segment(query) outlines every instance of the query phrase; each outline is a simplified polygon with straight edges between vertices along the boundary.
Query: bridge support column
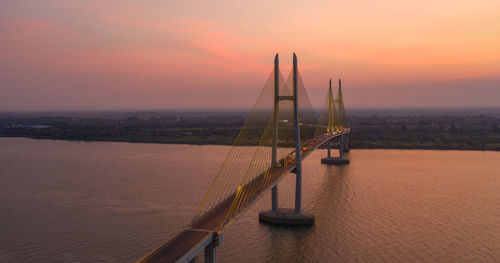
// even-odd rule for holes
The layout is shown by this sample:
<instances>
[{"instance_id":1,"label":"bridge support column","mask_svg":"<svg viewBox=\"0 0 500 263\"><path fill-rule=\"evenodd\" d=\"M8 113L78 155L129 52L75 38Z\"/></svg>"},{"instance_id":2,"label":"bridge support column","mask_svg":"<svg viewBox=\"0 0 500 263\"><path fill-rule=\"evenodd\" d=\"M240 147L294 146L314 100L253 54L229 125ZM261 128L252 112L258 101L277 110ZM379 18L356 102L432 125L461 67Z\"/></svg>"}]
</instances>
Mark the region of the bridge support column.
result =
<instances>
[{"instance_id":1,"label":"bridge support column","mask_svg":"<svg viewBox=\"0 0 500 263\"><path fill-rule=\"evenodd\" d=\"M331 141L328 141L327 146L328 147L327 150L327 157L330 158L331 158Z\"/></svg>"},{"instance_id":2,"label":"bridge support column","mask_svg":"<svg viewBox=\"0 0 500 263\"><path fill-rule=\"evenodd\" d=\"M302 178L301 153L302 149L300 139L300 133L298 109L298 94L297 90L298 86L298 75L297 58L295 54L293 56L293 88L294 116L295 144L296 166L294 170L296 175L295 209L278 208L277 201L277 192L275 195L273 187L273 209L269 211L263 211L259 213L259 221L268 223L284 225L310 225L314 224L315 216L306 214L302 210L301 204L302 200ZM275 113L277 107L275 105ZM274 146L273 148L273 154L274 152ZM276 86L276 79L275 84Z\"/></svg>"},{"instance_id":3,"label":"bridge support column","mask_svg":"<svg viewBox=\"0 0 500 263\"><path fill-rule=\"evenodd\" d=\"M222 236L220 233L215 233L213 236L213 238L209 244L204 248L204 253L205 263L216 263L216 247L220 245Z\"/></svg>"},{"instance_id":4,"label":"bridge support column","mask_svg":"<svg viewBox=\"0 0 500 263\"><path fill-rule=\"evenodd\" d=\"M272 166L276 165L277 161L278 138L279 124L278 116L279 106L279 66L279 57L277 53L274 62L274 107L273 112L274 130L274 134L272 144L272 151L271 162ZM272 203L272 210L275 211L278 209L278 187L276 184L272 189L272 197L271 195Z\"/></svg>"},{"instance_id":5,"label":"bridge support column","mask_svg":"<svg viewBox=\"0 0 500 263\"><path fill-rule=\"evenodd\" d=\"M344 140L345 136L343 132L343 130L340 137L339 152L339 158L342 159L343 159L344 147Z\"/></svg>"},{"instance_id":6,"label":"bridge support column","mask_svg":"<svg viewBox=\"0 0 500 263\"><path fill-rule=\"evenodd\" d=\"M346 134L345 137L345 141L343 149L343 152L346 153L350 151L349 143L349 139L350 135L348 134Z\"/></svg>"},{"instance_id":7,"label":"bridge support column","mask_svg":"<svg viewBox=\"0 0 500 263\"><path fill-rule=\"evenodd\" d=\"M344 152L348 152L349 151L348 144L349 132L348 134L344 134L343 118L344 113L343 112L343 101L341 93L341 81L339 78L339 99L338 97L339 105L339 117L340 123L339 121L341 132L339 146L339 158L331 157L330 152L330 140L328 143L328 156L325 158L321 159L321 163L323 164L334 165L340 165L349 164L349 160L344 158ZM330 84L331 85L331 81Z\"/></svg>"},{"instance_id":8,"label":"bridge support column","mask_svg":"<svg viewBox=\"0 0 500 263\"><path fill-rule=\"evenodd\" d=\"M205 263L215 263L216 261L216 248L213 242L212 242L207 246L205 247L204 251Z\"/></svg>"},{"instance_id":9,"label":"bridge support column","mask_svg":"<svg viewBox=\"0 0 500 263\"><path fill-rule=\"evenodd\" d=\"M272 200L272 210L275 211L278 209L278 192L277 185L276 185L272 188L271 192L272 198L271 196Z\"/></svg>"}]
</instances>

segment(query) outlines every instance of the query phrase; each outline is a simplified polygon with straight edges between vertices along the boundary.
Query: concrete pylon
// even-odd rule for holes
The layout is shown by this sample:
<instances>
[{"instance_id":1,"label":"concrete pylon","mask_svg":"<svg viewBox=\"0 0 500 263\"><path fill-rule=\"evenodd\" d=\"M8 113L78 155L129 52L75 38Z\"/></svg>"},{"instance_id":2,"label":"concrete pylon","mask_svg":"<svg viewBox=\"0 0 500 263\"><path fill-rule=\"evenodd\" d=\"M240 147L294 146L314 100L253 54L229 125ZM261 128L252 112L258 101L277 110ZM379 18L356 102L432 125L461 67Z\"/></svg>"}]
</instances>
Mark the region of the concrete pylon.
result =
<instances>
[{"instance_id":1,"label":"concrete pylon","mask_svg":"<svg viewBox=\"0 0 500 263\"><path fill-rule=\"evenodd\" d=\"M294 118L295 154L296 166L294 170L296 177L295 209L285 208L279 208L277 202L277 188L273 186L272 195L272 199L273 209L268 211L261 211L259 214L259 221L273 224L294 226L303 225L310 225L314 224L315 219L314 215L305 214L302 210L302 173L301 150L300 133L298 107L298 67L297 58L294 52L293 57L293 98L294 108L293 112ZM276 115L279 106L279 102L281 99L285 100L290 98L280 98L278 94L274 110ZM276 144L273 141L273 154L274 152L274 148ZM278 68L275 59L275 70ZM274 122L278 122L277 117ZM276 79L279 75L275 74ZM277 94L276 89L274 94ZM275 79L275 86L277 82ZM275 127L277 128L277 123ZM272 158L274 158L274 153Z\"/></svg>"},{"instance_id":2,"label":"concrete pylon","mask_svg":"<svg viewBox=\"0 0 500 263\"><path fill-rule=\"evenodd\" d=\"M272 166L276 165L277 161L278 131L278 127L279 122L278 118L279 104L279 54L276 53L274 63L274 108L273 112L274 128L274 134L272 144L272 158L271 162ZM278 185L276 185L271 189L272 195L272 210L275 211L277 210L279 205L278 200Z\"/></svg>"},{"instance_id":3,"label":"concrete pylon","mask_svg":"<svg viewBox=\"0 0 500 263\"><path fill-rule=\"evenodd\" d=\"M348 152L348 146L345 145L348 143L348 138L349 134L344 134L343 117L344 112L343 111L343 101L341 89L341 80L339 79L339 93L337 100L331 101L329 102L330 104L336 101L339 103L339 120L340 132L339 153L339 157L331 157L331 140L327 144L327 157L321 159L321 164L336 165L340 165L349 164L349 159L344 158L344 152ZM330 79L329 86L329 91L331 94L332 87ZM334 108L330 106L329 109Z\"/></svg>"}]
</instances>

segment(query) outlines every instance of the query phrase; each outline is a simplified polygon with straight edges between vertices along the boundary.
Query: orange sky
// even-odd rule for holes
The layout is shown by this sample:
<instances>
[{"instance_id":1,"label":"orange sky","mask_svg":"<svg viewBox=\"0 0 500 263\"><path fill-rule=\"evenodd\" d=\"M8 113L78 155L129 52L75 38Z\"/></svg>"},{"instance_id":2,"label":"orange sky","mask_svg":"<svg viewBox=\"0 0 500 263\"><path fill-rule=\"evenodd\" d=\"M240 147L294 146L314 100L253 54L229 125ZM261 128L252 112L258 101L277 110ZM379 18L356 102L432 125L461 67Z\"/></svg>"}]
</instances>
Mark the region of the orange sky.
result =
<instances>
[{"instance_id":1,"label":"orange sky","mask_svg":"<svg viewBox=\"0 0 500 263\"><path fill-rule=\"evenodd\" d=\"M251 107L272 68L273 55L279 51L284 70L290 67L291 53L296 51L304 81L314 105L321 106L330 76L343 77L346 107L463 107L500 106L500 1L367 1L167 1L163 0L137 1L126 0L104 1L80 1L54 0L46 1L8 0L0 2L0 110L77 110L100 109L162 109Z\"/></svg>"}]
</instances>

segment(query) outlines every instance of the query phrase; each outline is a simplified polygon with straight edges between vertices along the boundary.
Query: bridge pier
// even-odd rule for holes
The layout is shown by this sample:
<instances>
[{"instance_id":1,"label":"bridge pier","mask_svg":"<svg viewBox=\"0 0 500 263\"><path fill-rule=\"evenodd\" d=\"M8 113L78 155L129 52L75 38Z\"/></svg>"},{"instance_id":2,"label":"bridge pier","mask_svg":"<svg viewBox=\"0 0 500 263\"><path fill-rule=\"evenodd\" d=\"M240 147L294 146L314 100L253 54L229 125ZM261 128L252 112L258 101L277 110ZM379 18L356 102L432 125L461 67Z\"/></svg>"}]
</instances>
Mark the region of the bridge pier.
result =
<instances>
[{"instance_id":1,"label":"bridge pier","mask_svg":"<svg viewBox=\"0 0 500 263\"><path fill-rule=\"evenodd\" d=\"M349 137L350 134L343 135L345 136L345 141L344 145L343 150L344 153L348 153L350 150L349 143L349 139L350 135Z\"/></svg>"},{"instance_id":2,"label":"bridge pier","mask_svg":"<svg viewBox=\"0 0 500 263\"><path fill-rule=\"evenodd\" d=\"M344 157L343 153L346 152L346 144L343 139L344 137L348 138L348 135L342 135L340 140L342 141L339 144L339 157L331 157L331 151L330 149L331 145L330 140L328 143L327 148L328 146L327 153L327 157L321 159L321 163L323 164L332 165L342 165L349 164L351 160L344 158Z\"/></svg>"},{"instance_id":3,"label":"bridge pier","mask_svg":"<svg viewBox=\"0 0 500 263\"><path fill-rule=\"evenodd\" d=\"M340 141L339 146L339 158L331 157L331 142L329 141L327 145L328 149L327 156L328 157L320 159L322 164L335 165L340 165L349 164L349 160L344 158L343 154L346 152L349 152L349 133L345 134L344 135L343 116L344 115L343 108L343 100L341 90L341 81L339 78L339 91L338 95L339 109L340 110L339 115L340 119L339 124L341 131ZM330 95L331 93L331 79L330 81Z\"/></svg>"},{"instance_id":4,"label":"bridge pier","mask_svg":"<svg viewBox=\"0 0 500 263\"><path fill-rule=\"evenodd\" d=\"M279 205L278 204L278 188L276 184L272 189L271 191L272 197L271 195L272 203L272 210L275 211L277 210Z\"/></svg>"},{"instance_id":5,"label":"bridge pier","mask_svg":"<svg viewBox=\"0 0 500 263\"><path fill-rule=\"evenodd\" d=\"M215 263L216 261L216 246L215 248L214 242L212 242L204 248L204 253L205 263Z\"/></svg>"},{"instance_id":6,"label":"bridge pier","mask_svg":"<svg viewBox=\"0 0 500 263\"><path fill-rule=\"evenodd\" d=\"M295 209L283 208L278 208L277 186L272 187L272 210L266 211L261 211L259 214L259 221L267 223L285 225L291 225L295 226L300 225L310 225L314 224L315 216L306 214L302 210L301 204L302 198L302 177L301 154L300 129L299 124L297 88L298 86L298 73L297 58L294 52L293 57L293 99L294 130L295 140L295 157L296 163L294 171L296 175ZM291 98L279 97L278 91L279 92L278 82L279 76L275 73L275 101L274 112L276 114L278 110L280 98L288 100ZM276 163L277 136L278 132L278 120L275 116L275 139L273 142L272 164ZM278 58L276 55L275 62L275 72L278 72Z\"/></svg>"}]
</instances>

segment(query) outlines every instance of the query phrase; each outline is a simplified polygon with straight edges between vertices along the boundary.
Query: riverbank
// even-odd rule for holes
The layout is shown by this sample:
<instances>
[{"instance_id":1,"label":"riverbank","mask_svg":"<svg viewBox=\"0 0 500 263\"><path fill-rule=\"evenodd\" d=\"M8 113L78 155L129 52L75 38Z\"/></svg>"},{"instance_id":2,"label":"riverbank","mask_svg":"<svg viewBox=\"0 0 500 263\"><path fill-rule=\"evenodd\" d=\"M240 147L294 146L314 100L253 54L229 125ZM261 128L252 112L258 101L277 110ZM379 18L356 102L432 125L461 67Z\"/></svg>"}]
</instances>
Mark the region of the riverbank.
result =
<instances>
[{"instance_id":1,"label":"riverbank","mask_svg":"<svg viewBox=\"0 0 500 263\"><path fill-rule=\"evenodd\" d=\"M184 140L138 140L130 139L132 140L108 139L70 139L52 138L48 137L44 138L24 136L0 136L0 138L26 138L38 140L57 140L66 141L89 142L116 142L139 143L166 144L193 145L213 145L228 146L232 145L232 139L230 143L228 138L224 138L225 143L222 141L211 141L209 140L205 142ZM396 145L366 145L360 146L355 143L351 143L350 148L353 149L388 149L411 150L463 150L486 151L500 151L500 147L494 147L480 148L468 147L446 146L436 146Z\"/></svg>"},{"instance_id":2,"label":"riverbank","mask_svg":"<svg viewBox=\"0 0 500 263\"><path fill-rule=\"evenodd\" d=\"M86 113L64 113L0 114L0 137L24 137L38 139L52 139L78 141L105 141L172 144L215 145L232 145L246 119L247 113L243 111L223 112L210 112L154 112ZM361 149L425 149L448 150L500 150L500 110L490 109L451 110L431 111L423 109L394 109L384 111L368 110L350 111L348 121L351 128L350 147Z\"/></svg>"}]
</instances>

